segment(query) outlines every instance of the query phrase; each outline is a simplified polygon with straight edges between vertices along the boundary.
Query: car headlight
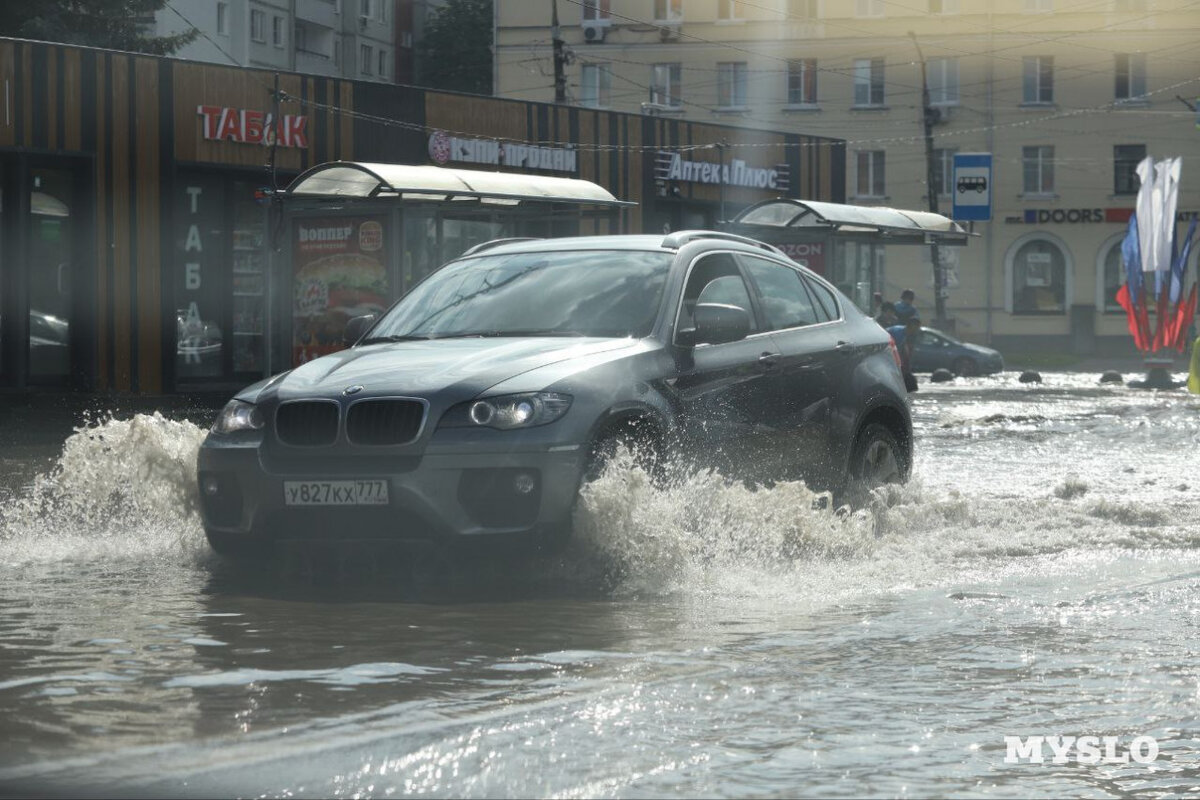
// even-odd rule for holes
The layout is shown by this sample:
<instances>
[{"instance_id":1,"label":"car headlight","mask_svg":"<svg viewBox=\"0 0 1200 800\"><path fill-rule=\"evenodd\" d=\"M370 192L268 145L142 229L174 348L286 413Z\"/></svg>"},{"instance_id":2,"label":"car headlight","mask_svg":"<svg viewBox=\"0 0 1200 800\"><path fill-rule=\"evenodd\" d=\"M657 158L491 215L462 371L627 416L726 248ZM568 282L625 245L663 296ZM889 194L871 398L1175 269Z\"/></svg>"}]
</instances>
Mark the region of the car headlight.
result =
<instances>
[{"instance_id":1,"label":"car headlight","mask_svg":"<svg viewBox=\"0 0 1200 800\"><path fill-rule=\"evenodd\" d=\"M213 424L212 431L221 434L229 434L242 431L262 429L264 425L263 415L256 405L241 400L233 399L225 405Z\"/></svg>"},{"instance_id":2,"label":"car headlight","mask_svg":"<svg viewBox=\"0 0 1200 800\"><path fill-rule=\"evenodd\" d=\"M551 423L562 417L569 408L572 400L571 395L549 392L539 392L500 396L481 399L457 405L448 411L440 423L441 427L487 427L503 430L532 427Z\"/></svg>"}]
</instances>

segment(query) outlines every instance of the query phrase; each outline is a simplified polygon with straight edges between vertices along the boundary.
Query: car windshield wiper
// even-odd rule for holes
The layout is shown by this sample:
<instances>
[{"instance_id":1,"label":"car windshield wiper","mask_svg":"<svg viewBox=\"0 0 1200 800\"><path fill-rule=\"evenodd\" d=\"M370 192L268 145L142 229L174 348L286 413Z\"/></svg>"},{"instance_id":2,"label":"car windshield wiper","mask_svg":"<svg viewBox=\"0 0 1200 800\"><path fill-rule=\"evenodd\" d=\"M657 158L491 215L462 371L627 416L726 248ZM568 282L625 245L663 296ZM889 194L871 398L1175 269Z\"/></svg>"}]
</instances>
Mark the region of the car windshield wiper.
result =
<instances>
[{"instance_id":1,"label":"car windshield wiper","mask_svg":"<svg viewBox=\"0 0 1200 800\"><path fill-rule=\"evenodd\" d=\"M390 335L378 336L371 337L361 340L358 344L366 345L369 344L421 340L428 340L435 337L428 335L405 335L394 334Z\"/></svg>"}]
</instances>

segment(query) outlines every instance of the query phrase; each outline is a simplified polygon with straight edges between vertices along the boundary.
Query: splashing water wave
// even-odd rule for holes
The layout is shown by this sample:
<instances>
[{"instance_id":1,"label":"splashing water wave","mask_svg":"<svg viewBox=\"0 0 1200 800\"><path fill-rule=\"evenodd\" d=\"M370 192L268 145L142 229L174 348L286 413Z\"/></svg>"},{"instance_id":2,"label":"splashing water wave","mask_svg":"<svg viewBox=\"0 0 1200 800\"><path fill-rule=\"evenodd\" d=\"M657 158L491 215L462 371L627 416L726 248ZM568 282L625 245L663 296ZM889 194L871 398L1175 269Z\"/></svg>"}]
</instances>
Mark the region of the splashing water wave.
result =
<instances>
[{"instance_id":1,"label":"splashing water wave","mask_svg":"<svg viewBox=\"0 0 1200 800\"><path fill-rule=\"evenodd\" d=\"M659 486L624 453L600 479L584 487L575 520L575 541L561 568L563 576L603 574L606 589L618 595L665 594L736 597L756 596L833 601L853 595L935 583L973 571L986 573L996 568L995 560L1059 554L1075 549L1191 548L1200 545L1200 537L1192 532L1186 497L1173 506L1146 507L1126 498L1101 496L1076 474L1065 475L1042 496L1014 503L1011 497L949 489L937 462L918 465L917 476L909 485L876 489L868 506L856 511L833 508L827 497L796 481L756 489L701 471ZM189 421L172 421L156 413L125 420L109 419L76 428L51 472L35 477L21 495L0 505L0 564L76 559L161 558L198 561L209 557L197 514L195 456L206 432Z\"/></svg>"},{"instance_id":2,"label":"splashing water wave","mask_svg":"<svg viewBox=\"0 0 1200 800\"><path fill-rule=\"evenodd\" d=\"M171 421L157 412L152 415L139 414L128 420L104 419L79 426L66 441L55 468L34 478L22 493L0 505L0 562L54 561L72 558L145 554L179 549L198 554L203 542L197 509L196 452L206 432L189 421Z\"/></svg>"}]
</instances>

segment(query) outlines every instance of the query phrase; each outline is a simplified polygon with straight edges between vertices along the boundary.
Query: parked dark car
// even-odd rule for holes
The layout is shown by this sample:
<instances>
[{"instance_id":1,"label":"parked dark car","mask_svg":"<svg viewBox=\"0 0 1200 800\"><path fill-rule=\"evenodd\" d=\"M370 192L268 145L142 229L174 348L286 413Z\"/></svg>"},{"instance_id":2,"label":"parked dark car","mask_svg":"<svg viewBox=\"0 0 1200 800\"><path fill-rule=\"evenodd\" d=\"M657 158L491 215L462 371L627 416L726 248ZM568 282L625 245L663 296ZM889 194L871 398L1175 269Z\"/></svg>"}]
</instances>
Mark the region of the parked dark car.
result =
<instances>
[{"instance_id":1,"label":"parked dark car","mask_svg":"<svg viewBox=\"0 0 1200 800\"><path fill-rule=\"evenodd\" d=\"M204 529L214 549L229 554L255 553L274 538L390 539L464 543L508 538L557 546L567 533L581 481L595 475L620 444L628 444L658 473L665 464L718 469L733 478L759 482L797 478L838 493L907 479L912 461L912 426L897 354L889 336L831 285L766 244L726 234L691 230L663 236L607 236L499 242L478 246L431 274L381 317L353 319L346 333L355 345L243 389L222 411L199 452L198 473Z\"/></svg>"},{"instance_id":2,"label":"parked dark car","mask_svg":"<svg viewBox=\"0 0 1200 800\"><path fill-rule=\"evenodd\" d=\"M998 351L984 346L963 342L937 329L923 326L913 346L912 363L914 372L931 372L942 367L960 376L966 377L990 374L1004 371L1004 358Z\"/></svg>"}]
</instances>

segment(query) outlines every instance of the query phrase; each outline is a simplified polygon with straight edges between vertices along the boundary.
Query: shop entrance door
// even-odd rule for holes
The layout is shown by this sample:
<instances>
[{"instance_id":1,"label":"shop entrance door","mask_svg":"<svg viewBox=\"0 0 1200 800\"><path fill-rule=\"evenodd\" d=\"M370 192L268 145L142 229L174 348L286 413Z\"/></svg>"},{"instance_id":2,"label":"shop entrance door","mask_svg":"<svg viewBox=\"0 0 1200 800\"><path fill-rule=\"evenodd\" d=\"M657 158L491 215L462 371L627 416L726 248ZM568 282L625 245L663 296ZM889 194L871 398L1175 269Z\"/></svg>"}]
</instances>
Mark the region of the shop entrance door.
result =
<instances>
[{"instance_id":1,"label":"shop entrance door","mask_svg":"<svg viewBox=\"0 0 1200 800\"><path fill-rule=\"evenodd\" d=\"M30 383L65 383L71 375L72 278L74 271L72 245L77 218L72 207L75 195L74 174L69 169L33 168L30 173L29 218L26 234L27 250L26 260L29 306L28 379Z\"/></svg>"}]
</instances>

